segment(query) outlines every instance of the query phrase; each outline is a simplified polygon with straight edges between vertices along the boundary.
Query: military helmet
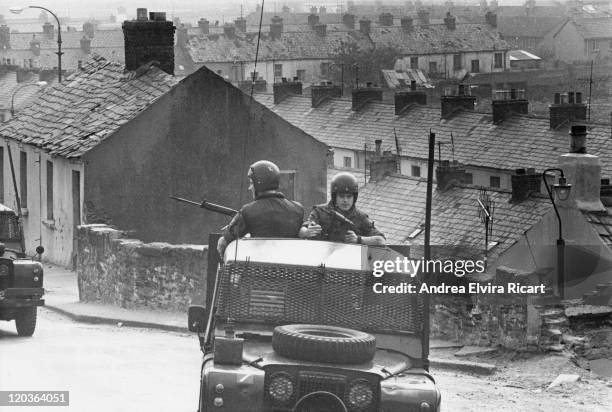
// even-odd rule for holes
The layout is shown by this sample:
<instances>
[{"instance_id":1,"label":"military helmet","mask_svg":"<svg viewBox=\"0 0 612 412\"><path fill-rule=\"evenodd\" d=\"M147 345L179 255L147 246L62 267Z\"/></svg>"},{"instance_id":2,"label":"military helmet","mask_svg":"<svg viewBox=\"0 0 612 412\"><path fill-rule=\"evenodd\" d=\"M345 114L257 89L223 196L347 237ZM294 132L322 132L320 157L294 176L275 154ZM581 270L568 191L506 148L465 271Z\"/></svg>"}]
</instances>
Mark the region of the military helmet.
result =
<instances>
[{"instance_id":1,"label":"military helmet","mask_svg":"<svg viewBox=\"0 0 612 412\"><path fill-rule=\"evenodd\" d=\"M358 194L358 185L357 180L353 174L346 172L342 172L335 175L332 180L330 189L332 198L335 204L336 195L339 193L348 193L354 195L354 202L356 202Z\"/></svg>"},{"instance_id":2,"label":"military helmet","mask_svg":"<svg viewBox=\"0 0 612 412\"><path fill-rule=\"evenodd\" d=\"M278 189L280 181L280 171L277 165L272 162L264 160L260 160L252 164L249 168L248 176L252 181L256 193L260 193L269 190L274 190Z\"/></svg>"}]
</instances>

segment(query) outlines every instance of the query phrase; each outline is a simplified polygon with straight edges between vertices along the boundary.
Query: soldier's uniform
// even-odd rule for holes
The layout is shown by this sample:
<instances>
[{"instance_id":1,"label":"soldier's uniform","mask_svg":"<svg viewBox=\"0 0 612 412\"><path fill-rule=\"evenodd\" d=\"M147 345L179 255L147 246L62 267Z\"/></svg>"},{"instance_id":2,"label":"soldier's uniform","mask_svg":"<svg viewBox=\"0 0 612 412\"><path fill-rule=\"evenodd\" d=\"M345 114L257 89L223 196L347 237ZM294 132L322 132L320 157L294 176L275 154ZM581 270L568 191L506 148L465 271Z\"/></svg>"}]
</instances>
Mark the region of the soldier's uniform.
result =
<instances>
[{"instance_id":1,"label":"soldier's uniform","mask_svg":"<svg viewBox=\"0 0 612 412\"><path fill-rule=\"evenodd\" d=\"M344 242L347 230L353 230L357 236L367 237L374 236L380 236L384 237L384 234L375 227L374 222L369 219L368 215L353 207L349 211L344 212L334 206L331 201L327 204L322 204L313 207L308 219L302 226L306 227L312 223L320 225L322 229L321 234L318 239L340 242ZM344 216L355 224L354 228L334 215L334 210Z\"/></svg>"},{"instance_id":2,"label":"soldier's uniform","mask_svg":"<svg viewBox=\"0 0 612 412\"><path fill-rule=\"evenodd\" d=\"M249 233L253 237L268 237L291 238L297 237L300 228L303 221L304 209L300 203L286 199L282 192L268 191L256 196L256 200L245 205L241 208L239 212L223 230L222 235L228 243Z\"/></svg>"}]
</instances>

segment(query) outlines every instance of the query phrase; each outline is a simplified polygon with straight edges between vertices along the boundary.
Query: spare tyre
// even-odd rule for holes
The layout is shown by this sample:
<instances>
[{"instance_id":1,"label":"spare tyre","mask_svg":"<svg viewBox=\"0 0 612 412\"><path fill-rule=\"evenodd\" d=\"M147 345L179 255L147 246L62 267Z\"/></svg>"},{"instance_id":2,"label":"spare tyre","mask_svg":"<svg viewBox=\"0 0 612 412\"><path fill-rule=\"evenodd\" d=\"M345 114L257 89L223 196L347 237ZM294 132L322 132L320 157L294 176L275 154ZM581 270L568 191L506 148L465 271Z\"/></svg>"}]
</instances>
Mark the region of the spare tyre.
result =
<instances>
[{"instance_id":1,"label":"spare tyre","mask_svg":"<svg viewBox=\"0 0 612 412\"><path fill-rule=\"evenodd\" d=\"M271 343L276 353L289 358L310 361L332 363L361 363L369 361L373 358L376 350L376 341L375 337L367 333L351 329L322 325L293 324L275 327Z\"/></svg>"}]
</instances>

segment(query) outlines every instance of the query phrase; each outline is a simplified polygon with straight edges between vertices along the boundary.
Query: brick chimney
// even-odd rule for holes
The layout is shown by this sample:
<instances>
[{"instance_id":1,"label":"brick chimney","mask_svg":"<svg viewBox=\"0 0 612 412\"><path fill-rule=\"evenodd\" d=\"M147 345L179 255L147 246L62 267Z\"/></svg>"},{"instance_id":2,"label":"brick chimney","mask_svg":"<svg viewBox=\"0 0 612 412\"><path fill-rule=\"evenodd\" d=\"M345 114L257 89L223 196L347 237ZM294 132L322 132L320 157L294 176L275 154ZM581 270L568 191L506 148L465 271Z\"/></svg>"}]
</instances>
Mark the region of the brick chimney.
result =
<instances>
[{"instance_id":1,"label":"brick chimney","mask_svg":"<svg viewBox=\"0 0 612 412\"><path fill-rule=\"evenodd\" d=\"M430 17L430 13L426 10L422 9L417 12L417 15L420 22L420 25L425 26L429 25Z\"/></svg>"},{"instance_id":2,"label":"brick chimney","mask_svg":"<svg viewBox=\"0 0 612 412\"><path fill-rule=\"evenodd\" d=\"M447 12L446 16L444 19L444 23L446 26L448 30L455 30L456 28L456 18L453 16L452 16L450 12Z\"/></svg>"},{"instance_id":3,"label":"brick chimney","mask_svg":"<svg viewBox=\"0 0 612 412\"><path fill-rule=\"evenodd\" d=\"M90 54L91 52L91 38L86 35L85 35L81 38L80 42L80 46L82 51L86 54Z\"/></svg>"},{"instance_id":4,"label":"brick chimney","mask_svg":"<svg viewBox=\"0 0 612 412\"><path fill-rule=\"evenodd\" d=\"M95 33L95 25L90 21L83 23L83 30L84 34L88 36L89 38L93 38Z\"/></svg>"},{"instance_id":5,"label":"brick chimney","mask_svg":"<svg viewBox=\"0 0 612 412\"><path fill-rule=\"evenodd\" d=\"M229 39L234 39L236 34L236 27L232 24L230 23L226 23L223 27L224 35Z\"/></svg>"},{"instance_id":6,"label":"brick chimney","mask_svg":"<svg viewBox=\"0 0 612 412\"><path fill-rule=\"evenodd\" d=\"M441 96L441 118L445 119L451 116L455 111L461 110L474 111L476 101L476 97L469 95L469 87L467 88L463 85L459 85L456 94L452 94L446 90L447 94Z\"/></svg>"},{"instance_id":7,"label":"brick chimney","mask_svg":"<svg viewBox=\"0 0 612 412\"><path fill-rule=\"evenodd\" d=\"M354 30L355 28L355 15L348 13L346 14L344 14L342 18L343 22L349 29Z\"/></svg>"},{"instance_id":8,"label":"brick chimney","mask_svg":"<svg viewBox=\"0 0 612 412\"><path fill-rule=\"evenodd\" d=\"M493 120L493 124L498 124L515 114L528 114L529 103L525 96L524 90L511 89L510 91L503 90L499 91L496 91L494 99L492 102Z\"/></svg>"},{"instance_id":9,"label":"brick chimney","mask_svg":"<svg viewBox=\"0 0 612 412\"><path fill-rule=\"evenodd\" d=\"M319 23L314 26L315 33L316 31L317 36L321 37L325 37L326 35L326 29L327 25L325 24Z\"/></svg>"},{"instance_id":10,"label":"brick chimney","mask_svg":"<svg viewBox=\"0 0 612 412\"><path fill-rule=\"evenodd\" d=\"M357 88L352 90L352 111L359 111L367 102L372 101L383 101L383 93L382 88L376 87L372 87L370 83L364 88Z\"/></svg>"},{"instance_id":11,"label":"brick chimney","mask_svg":"<svg viewBox=\"0 0 612 412\"><path fill-rule=\"evenodd\" d=\"M315 108L319 106L323 102L329 98L338 98L342 97L342 90L341 86L337 85L329 84L325 84L327 85L311 86L311 93L312 107Z\"/></svg>"},{"instance_id":12,"label":"brick chimney","mask_svg":"<svg viewBox=\"0 0 612 412\"><path fill-rule=\"evenodd\" d=\"M359 19L360 31L361 32L366 35L369 35L370 32L371 22L369 19L361 19L360 21Z\"/></svg>"},{"instance_id":13,"label":"brick chimney","mask_svg":"<svg viewBox=\"0 0 612 412\"><path fill-rule=\"evenodd\" d=\"M149 14L150 18L146 20L146 8L145 10L145 16L139 15L140 20L124 21L122 28L124 33L125 47L125 64L126 70L131 71L138 69L142 65L154 61L159 62L159 66L164 72L174 75L174 34L175 28L172 22L166 20L165 13L158 13L152 12Z\"/></svg>"},{"instance_id":14,"label":"brick chimney","mask_svg":"<svg viewBox=\"0 0 612 412\"><path fill-rule=\"evenodd\" d=\"M393 21L394 17L392 13L386 12L385 12L379 15L379 21L382 26L393 26Z\"/></svg>"},{"instance_id":15,"label":"brick chimney","mask_svg":"<svg viewBox=\"0 0 612 412\"><path fill-rule=\"evenodd\" d=\"M490 25L493 28L497 28L497 14L493 12L489 11L487 11L487 13L485 15L485 19L486 23Z\"/></svg>"},{"instance_id":16,"label":"brick chimney","mask_svg":"<svg viewBox=\"0 0 612 412\"><path fill-rule=\"evenodd\" d=\"M574 121L586 121L587 107L582 101L582 93L578 92L569 92L565 94L555 93L554 98L554 103L549 106L549 110L550 128L554 130L569 124Z\"/></svg>"},{"instance_id":17,"label":"brick chimney","mask_svg":"<svg viewBox=\"0 0 612 412\"><path fill-rule=\"evenodd\" d=\"M395 101L395 114L399 115L409 106L413 104L423 105L427 105L427 96L425 92L416 90L416 84L413 85L410 91L402 91L395 93L394 99Z\"/></svg>"},{"instance_id":18,"label":"brick chimney","mask_svg":"<svg viewBox=\"0 0 612 412\"><path fill-rule=\"evenodd\" d=\"M572 185L568 200L559 202L562 207L576 207L582 211L593 212L605 212L606 210L600 199L601 189L601 165L599 157L592 155L586 154L586 148L581 142L573 142L570 146L575 149L581 150L581 153L567 153L559 157L559 167L563 170L568 183ZM576 139L582 141L586 141L586 126L582 125L576 125L572 127L570 134L572 140Z\"/></svg>"},{"instance_id":19,"label":"brick chimney","mask_svg":"<svg viewBox=\"0 0 612 412\"><path fill-rule=\"evenodd\" d=\"M207 20L203 18L201 18L198 22L198 26L200 30L201 34L205 34L205 35L209 34L209 30L210 22Z\"/></svg>"},{"instance_id":20,"label":"brick chimney","mask_svg":"<svg viewBox=\"0 0 612 412\"><path fill-rule=\"evenodd\" d=\"M30 42L30 49L35 56L40 56L40 42L33 34L33 37L31 41Z\"/></svg>"},{"instance_id":21,"label":"brick chimney","mask_svg":"<svg viewBox=\"0 0 612 412\"><path fill-rule=\"evenodd\" d=\"M54 27L51 23L47 22L46 21L43 25L43 35L49 39L53 39L54 37Z\"/></svg>"},{"instance_id":22,"label":"brick chimney","mask_svg":"<svg viewBox=\"0 0 612 412\"><path fill-rule=\"evenodd\" d=\"M10 28L6 25L1 25L0 28L0 50L5 49L9 49L11 48L11 44L10 39L11 41Z\"/></svg>"},{"instance_id":23,"label":"brick chimney","mask_svg":"<svg viewBox=\"0 0 612 412\"><path fill-rule=\"evenodd\" d=\"M315 25L319 23L319 16L316 14L310 14L308 17L308 25L313 28L314 28Z\"/></svg>"},{"instance_id":24,"label":"brick chimney","mask_svg":"<svg viewBox=\"0 0 612 412\"><path fill-rule=\"evenodd\" d=\"M282 18L278 16L274 16L271 20L270 29L270 37L274 40L280 39L283 31L283 20Z\"/></svg>"},{"instance_id":25,"label":"brick chimney","mask_svg":"<svg viewBox=\"0 0 612 412\"><path fill-rule=\"evenodd\" d=\"M235 18L234 22L236 29L241 32L244 33L247 31L247 21L245 18L241 17L236 19Z\"/></svg>"},{"instance_id":26,"label":"brick chimney","mask_svg":"<svg viewBox=\"0 0 612 412\"><path fill-rule=\"evenodd\" d=\"M465 169L462 168L457 161L451 162L447 160L443 160L440 165L436 167L436 174L437 190L444 191L451 189L453 186L464 183L466 174Z\"/></svg>"},{"instance_id":27,"label":"brick chimney","mask_svg":"<svg viewBox=\"0 0 612 412\"><path fill-rule=\"evenodd\" d=\"M369 159L370 173L370 177L369 182L378 182L382 180L387 176L391 174L397 173L398 166L398 160L396 155L389 151L386 151L380 154L380 147L381 141L376 140L377 153Z\"/></svg>"},{"instance_id":28,"label":"brick chimney","mask_svg":"<svg viewBox=\"0 0 612 412\"><path fill-rule=\"evenodd\" d=\"M413 19L410 17L402 17L401 20L401 25L402 29L406 32L412 32L413 30Z\"/></svg>"},{"instance_id":29,"label":"brick chimney","mask_svg":"<svg viewBox=\"0 0 612 412\"><path fill-rule=\"evenodd\" d=\"M283 77L282 82L273 84L273 96L274 104L278 104L282 102L285 98L291 95L302 95L302 83L298 81L288 81Z\"/></svg>"},{"instance_id":30,"label":"brick chimney","mask_svg":"<svg viewBox=\"0 0 612 412\"><path fill-rule=\"evenodd\" d=\"M515 174L511 176L512 193L511 202L514 203L523 201L529 198L532 193L540 193L541 179L541 174L535 172L534 168L527 169L521 168L515 170Z\"/></svg>"}]
</instances>

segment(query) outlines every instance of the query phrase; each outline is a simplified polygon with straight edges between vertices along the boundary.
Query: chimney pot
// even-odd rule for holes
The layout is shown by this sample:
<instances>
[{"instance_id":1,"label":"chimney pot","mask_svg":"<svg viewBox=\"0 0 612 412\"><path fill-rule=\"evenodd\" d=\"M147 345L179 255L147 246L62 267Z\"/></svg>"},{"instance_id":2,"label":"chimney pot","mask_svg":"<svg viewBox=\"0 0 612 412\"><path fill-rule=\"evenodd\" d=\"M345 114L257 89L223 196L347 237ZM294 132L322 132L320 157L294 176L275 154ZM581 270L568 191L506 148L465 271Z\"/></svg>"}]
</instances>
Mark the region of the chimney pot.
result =
<instances>
[{"instance_id":1,"label":"chimney pot","mask_svg":"<svg viewBox=\"0 0 612 412\"><path fill-rule=\"evenodd\" d=\"M607 211L601 201L601 163L599 157L582 153L567 153L559 157L559 167L562 169L567 180L572 186L568 199L560 202L561 207L575 207L582 211L593 212L603 212Z\"/></svg>"},{"instance_id":2,"label":"chimney pot","mask_svg":"<svg viewBox=\"0 0 612 412\"><path fill-rule=\"evenodd\" d=\"M147 9L145 8L137 8L137 20L140 21L146 21L148 20L147 15Z\"/></svg>"},{"instance_id":3,"label":"chimney pot","mask_svg":"<svg viewBox=\"0 0 612 412\"><path fill-rule=\"evenodd\" d=\"M164 12L149 12L149 20L154 21L166 21L166 13Z\"/></svg>"},{"instance_id":4,"label":"chimney pot","mask_svg":"<svg viewBox=\"0 0 612 412\"><path fill-rule=\"evenodd\" d=\"M561 104L561 100L560 93L555 93L554 96L554 104Z\"/></svg>"},{"instance_id":5,"label":"chimney pot","mask_svg":"<svg viewBox=\"0 0 612 412\"><path fill-rule=\"evenodd\" d=\"M226 24L225 24L223 28L224 34L227 38L232 39L235 37L236 29L236 27L232 24L228 24L230 23Z\"/></svg>"},{"instance_id":6,"label":"chimney pot","mask_svg":"<svg viewBox=\"0 0 612 412\"><path fill-rule=\"evenodd\" d=\"M521 100L515 98L510 100L495 100L492 102L493 120L493 124L498 124L504 121L514 113L523 114L528 114L528 110L529 104L528 100L524 99L519 99ZM512 97L512 91L509 96ZM514 95L516 98L516 90Z\"/></svg>"},{"instance_id":7,"label":"chimney pot","mask_svg":"<svg viewBox=\"0 0 612 412\"><path fill-rule=\"evenodd\" d=\"M587 129L586 125L572 125L570 131L570 153L587 153L586 149Z\"/></svg>"},{"instance_id":8,"label":"chimney pot","mask_svg":"<svg viewBox=\"0 0 612 412\"><path fill-rule=\"evenodd\" d=\"M450 12L447 12L447 14L444 20L444 22L448 30L455 30L456 28L456 18L453 16L452 16Z\"/></svg>"},{"instance_id":9,"label":"chimney pot","mask_svg":"<svg viewBox=\"0 0 612 412\"><path fill-rule=\"evenodd\" d=\"M282 33L283 29L283 20L282 18L278 16L274 16L271 20L270 31L270 35L273 40L277 40L281 38Z\"/></svg>"},{"instance_id":10,"label":"chimney pot","mask_svg":"<svg viewBox=\"0 0 612 412\"><path fill-rule=\"evenodd\" d=\"M381 149L382 141L381 139L377 139L376 141L375 139L375 153L377 156L381 156L382 152Z\"/></svg>"},{"instance_id":11,"label":"chimney pot","mask_svg":"<svg viewBox=\"0 0 612 412\"><path fill-rule=\"evenodd\" d=\"M360 27L360 32L361 32L366 35L369 35L370 32L371 22L369 19L363 19L359 21Z\"/></svg>"}]
</instances>

